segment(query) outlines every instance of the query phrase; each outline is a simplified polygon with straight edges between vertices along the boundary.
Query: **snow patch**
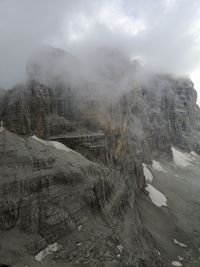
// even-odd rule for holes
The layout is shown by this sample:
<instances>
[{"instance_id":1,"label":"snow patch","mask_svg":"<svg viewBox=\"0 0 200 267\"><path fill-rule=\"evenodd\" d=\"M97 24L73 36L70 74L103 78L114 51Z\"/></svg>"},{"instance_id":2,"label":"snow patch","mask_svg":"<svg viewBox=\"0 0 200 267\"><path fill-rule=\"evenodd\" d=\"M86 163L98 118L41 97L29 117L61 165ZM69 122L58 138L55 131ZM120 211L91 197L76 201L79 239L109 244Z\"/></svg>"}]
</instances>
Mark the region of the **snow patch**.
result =
<instances>
[{"instance_id":1,"label":"snow patch","mask_svg":"<svg viewBox=\"0 0 200 267\"><path fill-rule=\"evenodd\" d=\"M153 160L152 166L154 170L161 171L162 172L166 172L158 161Z\"/></svg>"},{"instance_id":2,"label":"snow patch","mask_svg":"<svg viewBox=\"0 0 200 267\"><path fill-rule=\"evenodd\" d=\"M183 257L179 256L178 257L179 261L183 261L185 259Z\"/></svg>"},{"instance_id":3,"label":"snow patch","mask_svg":"<svg viewBox=\"0 0 200 267\"><path fill-rule=\"evenodd\" d=\"M182 263L181 263L178 261L173 261L171 264L174 266L183 266Z\"/></svg>"},{"instance_id":4,"label":"snow patch","mask_svg":"<svg viewBox=\"0 0 200 267\"><path fill-rule=\"evenodd\" d=\"M167 199L165 195L159 191L154 187L152 185L148 184L146 188L146 189L149 193L149 196L152 201L155 205L159 207L163 206L167 206Z\"/></svg>"},{"instance_id":5,"label":"snow patch","mask_svg":"<svg viewBox=\"0 0 200 267\"><path fill-rule=\"evenodd\" d=\"M158 255L161 256L161 253L156 249L155 249Z\"/></svg>"},{"instance_id":6,"label":"snow patch","mask_svg":"<svg viewBox=\"0 0 200 267\"><path fill-rule=\"evenodd\" d=\"M146 164L143 163L142 166L143 164L143 171L145 178L146 181L151 182L152 182L153 178L153 176L149 169L147 168Z\"/></svg>"},{"instance_id":7,"label":"snow patch","mask_svg":"<svg viewBox=\"0 0 200 267\"><path fill-rule=\"evenodd\" d=\"M55 148L59 150L62 150L68 152L72 151L72 150L63 144L57 141L49 141L41 139L34 135L33 134L32 138L37 141L47 146L50 146Z\"/></svg>"},{"instance_id":8,"label":"snow patch","mask_svg":"<svg viewBox=\"0 0 200 267\"><path fill-rule=\"evenodd\" d=\"M186 247L184 248L188 247L188 246L180 242L175 239L173 239L174 243L180 246L181 247Z\"/></svg>"},{"instance_id":9,"label":"snow patch","mask_svg":"<svg viewBox=\"0 0 200 267\"><path fill-rule=\"evenodd\" d=\"M78 228L79 231L83 230L82 229L82 225L79 225Z\"/></svg>"},{"instance_id":10,"label":"snow patch","mask_svg":"<svg viewBox=\"0 0 200 267\"><path fill-rule=\"evenodd\" d=\"M40 262L46 258L44 257L46 257L54 252L56 252L59 248L60 250L60 246L56 243L52 244L51 246L51 244L46 248L38 253L35 257L35 260L39 262Z\"/></svg>"},{"instance_id":11,"label":"snow patch","mask_svg":"<svg viewBox=\"0 0 200 267\"><path fill-rule=\"evenodd\" d=\"M190 153L190 154L194 156L200 156L198 154L193 151Z\"/></svg>"},{"instance_id":12,"label":"snow patch","mask_svg":"<svg viewBox=\"0 0 200 267\"><path fill-rule=\"evenodd\" d=\"M121 244L117 246L117 248L120 252L120 255L122 253L124 248L123 247Z\"/></svg>"},{"instance_id":13,"label":"snow patch","mask_svg":"<svg viewBox=\"0 0 200 267\"><path fill-rule=\"evenodd\" d=\"M43 144L48 145L48 141L38 138L36 135L33 135L32 138L33 139L38 142L43 143Z\"/></svg>"},{"instance_id":14,"label":"snow patch","mask_svg":"<svg viewBox=\"0 0 200 267\"><path fill-rule=\"evenodd\" d=\"M59 150L63 150L67 152L73 151L72 150L63 144L59 142L55 141L49 141L49 144Z\"/></svg>"},{"instance_id":15,"label":"snow patch","mask_svg":"<svg viewBox=\"0 0 200 267\"><path fill-rule=\"evenodd\" d=\"M173 156L175 164L182 167L186 167L190 165L193 160L191 157L191 154L183 152L182 152L178 150L173 147L172 148Z\"/></svg>"}]
</instances>

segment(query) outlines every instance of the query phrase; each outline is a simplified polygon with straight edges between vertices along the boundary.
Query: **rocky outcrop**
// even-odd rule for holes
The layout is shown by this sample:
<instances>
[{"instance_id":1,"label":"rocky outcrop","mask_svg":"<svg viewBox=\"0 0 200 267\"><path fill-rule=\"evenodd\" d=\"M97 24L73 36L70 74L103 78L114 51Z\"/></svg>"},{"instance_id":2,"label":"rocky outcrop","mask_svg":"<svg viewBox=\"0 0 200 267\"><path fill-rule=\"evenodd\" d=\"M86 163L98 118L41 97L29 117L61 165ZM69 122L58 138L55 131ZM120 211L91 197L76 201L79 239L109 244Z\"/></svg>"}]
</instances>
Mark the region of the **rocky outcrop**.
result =
<instances>
[{"instance_id":1,"label":"rocky outcrop","mask_svg":"<svg viewBox=\"0 0 200 267\"><path fill-rule=\"evenodd\" d=\"M194 90L194 86L192 82L188 79L184 78L180 79L170 79L170 76L167 81L171 86L171 90L166 89L165 87L164 94L162 97L161 104L161 109L167 124L168 135L169 135L172 143L177 146L181 148L190 150L194 145L196 141L194 140L193 136L196 131L198 131L196 124L197 122L196 117L198 114L198 106L196 105L197 95L196 91Z\"/></svg>"},{"instance_id":2,"label":"rocky outcrop","mask_svg":"<svg viewBox=\"0 0 200 267\"><path fill-rule=\"evenodd\" d=\"M19 134L24 135L30 135L34 133L42 137L46 136L59 134L63 132L75 130L76 121L74 117L74 107L72 107L73 103L75 104L70 97L67 102L66 97L61 89L56 90L46 87L48 86L37 84L32 82L26 86L28 87L20 86L22 87L17 87L7 93L3 101L3 107L1 118L8 129Z\"/></svg>"},{"instance_id":3,"label":"rocky outcrop","mask_svg":"<svg viewBox=\"0 0 200 267\"><path fill-rule=\"evenodd\" d=\"M191 81L186 78L177 78L167 75L157 75L144 80L133 81L133 88L113 101L92 100L86 97L80 102L80 92L68 86L62 84L52 87L33 80L26 85L17 87L5 93L1 98L0 118L8 131L4 130L0 134L0 224L1 234L7 231L20 231L29 236L34 235L33 242L24 242L20 249L25 252L26 256L34 255L52 243L58 242L62 247L49 258L49 264L54 260L58 266L64 262L73 267L75 263L79 266L163 266L154 247L153 241L144 228L140 218L134 199L145 190L145 181L143 173L142 162L151 163L153 159L165 158L172 161L172 145L189 151L193 150L200 154L200 128L199 121L200 115L199 108L196 104L196 92ZM50 142L42 142L29 136L34 134L46 139L60 142L82 153L86 158L74 151L68 149L64 151L51 146ZM23 253L16 260L21 261Z\"/></svg>"},{"instance_id":4,"label":"rocky outcrop","mask_svg":"<svg viewBox=\"0 0 200 267\"><path fill-rule=\"evenodd\" d=\"M142 226L135 203L135 185L136 178L141 170L134 172L137 168L133 167L133 172L129 174L127 169L121 170L112 170L91 162L78 153L69 149L61 150L49 143L37 138L27 137L23 138L4 129L0 134L0 157L1 161L0 168L0 234L2 238L12 232L13 239L18 231L21 231L16 257L15 246L6 242L1 244L1 252L15 254L15 261L19 263L26 259L27 266L33 260L31 255L35 255L49 244L57 242L60 246L58 251L52 254L48 259L50 267L52 261L56 262L56 266L62 266L63 262L72 266L76 265L82 266L164 266L158 258L152 242L147 233ZM4 263L12 265L12 256ZM32 241L23 235L32 236Z\"/></svg>"},{"instance_id":5,"label":"rocky outcrop","mask_svg":"<svg viewBox=\"0 0 200 267\"><path fill-rule=\"evenodd\" d=\"M126 168L132 168L131 162L139 162L136 164L140 167L142 162L150 163L152 159L163 157L168 159L172 159L171 145L187 150L193 150L199 153L200 148L198 119L200 115L198 106L196 104L197 95L192 83L188 78L177 78L167 75L163 76L154 76L145 81L133 83L133 90L120 97L120 99L113 104L103 103L100 98L95 105L89 105L90 101L85 99L81 105L80 103L77 91L74 91L69 88L55 88L53 89L35 82L31 82L27 87L18 87L8 92L3 98L1 112L1 120L3 120L6 128L19 134L28 135L36 134L38 136L60 141L70 147L79 151L88 158L118 169L122 169L126 161ZM141 177L136 179L141 191L146 183ZM99 131L101 133L98 141L96 136Z\"/></svg>"},{"instance_id":6,"label":"rocky outcrop","mask_svg":"<svg viewBox=\"0 0 200 267\"><path fill-rule=\"evenodd\" d=\"M123 96L120 101L111 112L113 126L118 135L118 139L122 143L117 147L121 147L116 151L120 151L125 154L130 153L134 154L144 162L150 162L152 158L163 158L172 159L171 146L175 146L188 151L194 150L199 153L199 124L198 120L199 116L199 107L196 105L197 95L192 82L186 78L174 78L170 76L155 76L148 81L148 83L137 83L133 91ZM126 152L122 152L126 145L127 147Z\"/></svg>"},{"instance_id":7,"label":"rocky outcrop","mask_svg":"<svg viewBox=\"0 0 200 267\"><path fill-rule=\"evenodd\" d=\"M47 138L71 133L76 135L80 134L92 134L92 132L102 130L107 134L113 134L112 129L114 129L114 136L110 139L111 143L115 136L126 139L129 135L128 143L132 142L138 147L133 149L135 151L139 149L146 161L150 160L150 153L154 157L164 156L170 158L171 156L171 144L175 145L183 149L199 151L199 127L198 123L199 109L196 103L197 95L190 80L186 78L175 78L167 76L156 76L152 77L146 82L139 82L134 84L134 89L128 93L124 94L117 103L111 106L107 103L102 109L102 104L100 99L94 106L89 104L89 100L85 102L81 106L77 91L62 87L53 89L35 82L31 82L25 87L18 87L8 92L3 99L3 104L1 108L1 119L9 130L19 134L28 135L36 134L38 136ZM92 119L91 114L94 115Z\"/></svg>"}]
</instances>

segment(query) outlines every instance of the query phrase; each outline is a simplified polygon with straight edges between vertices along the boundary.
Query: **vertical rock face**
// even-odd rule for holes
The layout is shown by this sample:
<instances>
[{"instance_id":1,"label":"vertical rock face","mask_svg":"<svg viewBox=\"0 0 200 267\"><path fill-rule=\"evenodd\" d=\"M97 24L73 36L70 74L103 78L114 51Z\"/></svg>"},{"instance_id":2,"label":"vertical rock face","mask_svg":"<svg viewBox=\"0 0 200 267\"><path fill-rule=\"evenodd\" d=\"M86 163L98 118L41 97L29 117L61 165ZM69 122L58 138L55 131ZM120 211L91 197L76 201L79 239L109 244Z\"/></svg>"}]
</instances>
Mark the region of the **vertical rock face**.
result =
<instances>
[{"instance_id":1,"label":"vertical rock face","mask_svg":"<svg viewBox=\"0 0 200 267\"><path fill-rule=\"evenodd\" d=\"M162 105L161 109L167 122L167 124L169 135L173 144L181 148L186 149L190 149L193 145L192 136L197 129L196 124L196 118L198 110L196 103L197 98L197 94L193 87L193 83L187 79L180 79L178 80L174 80L170 81L172 85L173 90L169 90L165 89L164 95L162 98L161 106Z\"/></svg>"},{"instance_id":2,"label":"vertical rock face","mask_svg":"<svg viewBox=\"0 0 200 267\"><path fill-rule=\"evenodd\" d=\"M175 78L165 75L161 76L155 76L147 81L133 84L133 89L130 93L125 93L118 101L111 105L103 103L99 101L94 105L89 101L84 100L84 104L81 104L78 91L60 87L53 89L35 82L30 83L25 87L17 87L5 94L2 101L1 113L0 117L8 129L13 132L24 135L30 135L35 134L41 137L48 138L54 136L58 137L67 134L74 133L78 134L95 132L103 130L107 138L107 142L109 149L109 163L114 164L115 161L124 161L123 158L130 157L137 161L149 162L154 158L164 157L169 159L172 158L171 146L173 145L186 150L194 150L199 154L200 148L198 119L200 115L198 106L196 104L197 95L190 80L186 78ZM89 143L84 143L82 147L76 148L82 152L86 151ZM96 144L90 145L90 152L93 149ZM84 154L91 158L88 152Z\"/></svg>"},{"instance_id":3,"label":"vertical rock face","mask_svg":"<svg viewBox=\"0 0 200 267\"><path fill-rule=\"evenodd\" d=\"M30 108L28 104L29 98L29 96L24 86L20 86L22 87L17 87L7 93L2 100L3 105L2 106L2 120L5 120L5 122L8 126L7 127L12 131L18 132L22 134L25 134L30 132L31 125L30 124ZM6 116L6 119L4 119L4 116Z\"/></svg>"},{"instance_id":4,"label":"vertical rock face","mask_svg":"<svg viewBox=\"0 0 200 267\"><path fill-rule=\"evenodd\" d=\"M198 123L199 111L199 107L196 105L197 95L192 83L189 79L183 78L176 79L169 76L160 76L155 77L146 84L137 85L133 91L125 95L113 112L114 120L118 120L117 124L121 126L124 137L130 149L133 145L132 153L137 154L138 152L138 157L141 156L142 160L148 162L152 157L155 158L164 157L169 159L172 158L171 146L174 145L185 150L190 150L194 149L198 153L199 141L198 142L199 133L199 127Z\"/></svg>"},{"instance_id":5,"label":"vertical rock face","mask_svg":"<svg viewBox=\"0 0 200 267\"><path fill-rule=\"evenodd\" d=\"M89 139L75 148L91 159L103 158L104 163L114 166L119 169L125 164L131 168L131 162L139 162L138 167L143 162L150 162L154 158L164 157L168 159L172 158L171 146L173 145L186 150L194 150L198 153L200 152L199 133L200 126L198 125L199 109L196 103L197 95L190 80L186 78L175 78L165 75L151 77L147 82L134 82L132 91L123 95L118 101L111 105L103 103L99 100L94 106L88 99L88 103L84 98L84 104L79 100L78 91L68 88L58 87L53 89L36 82L30 82L25 88L24 86L15 88L6 93L2 98L1 117L8 130L24 135L30 135L35 134L38 136L48 138L53 137L57 137L75 133L75 137L82 139L77 135L84 133L90 134L91 132L103 131L106 137L104 142L108 145L108 149L102 151L101 144L96 143ZM143 178L138 178L139 187L143 188L144 184ZM65 137L62 142L70 146Z\"/></svg>"},{"instance_id":6,"label":"vertical rock face","mask_svg":"<svg viewBox=\"0 0 200 267\"><path fill-rule=\"evenodd\" d=\"M32 82L26 87L17 87L12 90L8 92L3 101L4 109L3 107L1 119L5 122L6 127L12 131L24 135L30 135L34 133L42 137L70 131L75 130L76 121L75 114L75 106L76 104L70 91L64 94L62 89L57 89L55 90L43 85L33 82ZM80 111L76 110L77 119Z\"/></svg>"},{"instance_id":7,"label":"vertical rock face","mask_svg":"<svg viewBox=\"0 0 200 267\"><path fill-rule=\"evenodd\" d=\"M155 76L147 81L133 84L133 90L123 95L111 105L98 100L96 104L86 100L81 104L77 91L61 87L52 88L33 81L26 86L17 87L11 90L1 97L1 109L0 120L4 121L6 127L9 131L25 136L22 138L7 131L0 132L0 202L0 227L2 232L19 229L28 235L33 234L35 242L23 244L27 249L27 253L35 254L46 247L49 243L60 242L63 247L51 257L59 267L59 262L91 266L164 266L159 260L151 239L143 227L135 203L135 198L145 189L145 181L142 166L143 162L150 163L152 159L163 158L172 159L171 145L187 150L193 149L200 154L200 126L198 122L200 116L199 109L196 103L196 92L191 81L185 78L174 78L170 76ZM49 139L56 136L61 138L61 142L66 144L66 135L72 135L74 142L79 141L79 147L75 147L90 159L93 163L74 151L68 150L68 152L56 149L52 142L45 142L25 137L32 134ZM102 131L107 144L106 159L102 163L101 156L102 150L96 150L95 146L101 147L100 141L97 145L96 139L86 137L95 132Z\"/></svg>"}]
</instances>

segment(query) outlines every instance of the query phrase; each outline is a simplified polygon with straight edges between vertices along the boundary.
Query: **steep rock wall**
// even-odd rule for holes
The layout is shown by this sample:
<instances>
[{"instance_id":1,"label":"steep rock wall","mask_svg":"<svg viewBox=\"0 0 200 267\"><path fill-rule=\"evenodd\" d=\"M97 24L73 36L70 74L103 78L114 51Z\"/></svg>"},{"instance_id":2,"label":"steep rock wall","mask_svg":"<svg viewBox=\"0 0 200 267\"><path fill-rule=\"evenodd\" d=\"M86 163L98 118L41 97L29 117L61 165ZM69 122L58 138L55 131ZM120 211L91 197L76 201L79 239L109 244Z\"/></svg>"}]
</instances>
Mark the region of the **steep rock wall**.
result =
<instances>
[{"instance_id":1,"label":"steep rock wall","mask_svg":"<svg viewBox=\"0 0 200 267\"><path fill-rule=\"evenodd\" d=\"M72 132L80 133L84 131L88 132L92 129L104 131L107 140L108 154L107 160L100 166L87 160L74 152L66 153L42 145L31 138L22 138L6 131L0 133L1 180L0 191L1 197L0 224L2 231L16 228L27 233L36 233L41 237L33 244L27 244L29 253L35 254L47 244L61 240L64 245L54 256L54 260L73 264L77 261L88 266L95 266L99 260L105 266L111 264L118 266L125 266L129 264L136 266L163 266L158 257L151 239L143 227L135 203L136 196L145 190L145 182L142 166L143 162L151 163L152 159L165 158L172 160L171 145L187 150L195 150L198 154L200 150L199 117L199 109L196 103L196 93L190 80L183 78L174 78L170 76L155 76L147 81L135 84L132 91L123 95L111 105L106 103L103 114L100 100L97 106L86 105L83 113L77 105L76 97L61 89L52 89L37 83L30 85L26 88L16 88L5 94L2 102L1 117L7 129L22 135L28 135L35 134L42 137L49 137L53 135L60 135ZM116 248L119 244L123 244L124 250L121 256ZM96 112L91 124L88 120L90 111L93 115L93 108ZM87 157L98 162L98 155L94 156L88 152ZM79 231L79 226L84 226L84 231ZM76 242L84 244L77 248Z\"/></svg>"}]
</instances>

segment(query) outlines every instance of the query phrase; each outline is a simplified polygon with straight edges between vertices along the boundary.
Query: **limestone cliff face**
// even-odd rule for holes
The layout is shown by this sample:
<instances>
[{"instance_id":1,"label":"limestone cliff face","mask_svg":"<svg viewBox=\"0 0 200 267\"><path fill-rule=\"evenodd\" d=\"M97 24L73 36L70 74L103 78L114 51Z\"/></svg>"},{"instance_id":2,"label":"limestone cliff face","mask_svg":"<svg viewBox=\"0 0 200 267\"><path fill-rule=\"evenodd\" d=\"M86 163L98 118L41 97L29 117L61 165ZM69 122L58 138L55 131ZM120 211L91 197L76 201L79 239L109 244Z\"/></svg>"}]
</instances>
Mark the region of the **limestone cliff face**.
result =
<instances>
[{"instance_id":1,"label":"limestone cliff face","mask_svg":"<svg viewBox=\"0 0 200 267\"><path fill-rule=\"evenodd\" d=\"M181 78L183 79L169 79L168 83L169 82L171 86L171 90L167 90L167 87L164 91L164 94L161 101L161 108L164 118L167 122L167 126L168 134L170 137L172 143L177 146L183 149L191 149L195 146L194 135L198 130L196 126L197 121L196 116L198 116L198 108L196 104L197 96L195 89L194 91L193 83L188 79Z\"/></svg>"},{"instance_id":2,"label":"limestone cliff face","mask_svg":"<svg viewBox=\"0 0 200 267\"><path fill-rule=\"evenodd\" d=\"M0 119L4 121L6 128L13 132L24 135L30 135L35 134L40 137L47 138L69 134L91 133L92 132L103 131L105 135L104 146L100 143L89 137L82 147L76 147L76 149L91 159L95 156L95 160L99 158L106 160L106 165L117 166L118 170L126 163L131 161L138 162L138 167L143 162L151 162L152 159L163 157L172 159L171 145L174 145L186 150L194 150L200 154L199 108L196 104L197 95L192 82L186 78L177 78L167 75L155 76L144 82L138 82L133 85L133 90L121 96L115 104L104 103L98 100L94 103L84 97L84 105L81 101L77 91L62 87L50 88L37 82L31 82L26 86L18 87L6 93L1 99L2 103ZM138 178L139 187L142 189L144 185L144 178ZM91 155L90 151L95 151L95 155ZM70 142L65 144L71 146Z\"/></svg>"},{"instance_id":3,"label":"limestone cliff face","mask_svg":"<svg viewBox=\"0 0 200 267\"><path fill-rule=\"evenodd\" d=\"M22 135L30 135L34 133L41 137L59 134L75 130L76 121L75 114L75 108L76 104L70 91L64 94L62 89L53 89L46 86L34 82L30 82L27 86L19 86L10 91L4 96L3 100L3 104L1 118L4 122L7 128L12 131ZM78 118L79 111L76 109L76 114Z\"/></svg>"},{"instance_id":4,"label":"limestone cliff face","mask_svg":"<svg viewBox=\"0 0 200 267\"><path fill-rule=\"evenodd\" d=\"M17 263L24 262L25 257L27 265L31 259L31 255L35 255L49 244L56 242L62 247L48 259L50 267L53 260L57 266L64 264L83 266L164 266L159 259L149 236L142 226L137 209L134 203L135 196L134 185L138 173L125 171L113 170L101 166L88 160L76 152L67 148L61 150L55 147L55 143L46 142L36 138L24 138L4 130L0 134L0 212L0 235L8 237L11 230L13 234L20 230L21 234L16 256L15 246L6 242L1 244L1 250L3 254L10 252L11 256L3 263L13 265L13 254ZM24 238L24 235L31 236L31 238Z\"/></svg>"},{"instance_id":5,"label":"limestone cliff face","mask_svg":"<svg viewBox=\"0 0 200 267\"><path fill-rule=\"evenodd\" d=\"M133 85L134 89L120 98L117 104L110 106L107 103L103 113L99 100L95 104L91 102L85 102L84 110L80 103L80 99L77 92L70 89L61 87L55 88L50 88L36 82L31 82L26 86L17 87L7 93L1 98L2 104L0 118L8 129L13 132L24 135L36 134L38 136L47 138L51 136L60 135L72 132L86 131L103 129L109 132L111 129L115 129L115 135L119 135L127 130L127 134L134 140L139 150L142 148L143 157L148 157L146 150L152 151L155 157L162 155L170 157L170 146L173 144L183 149L195 149L198 153L199 149L199 127L198 123L199 109L196 103L197 95L192 83L189 79L183 78L175 78L168 76L156 76L145 83L140 83Z\"/></svg>"},{"instance_id":6,"label":"limestone cliff face","mask_svg":"<svg viewBox=\"0 0 200 267\"><path fill-rule=\"evenodd\" d=\"M199 123L200 113L196 101L197 96L191 81L185 78L176 78L169 76L155 76L147 81L135 83L131 91L121 96L114 104L88 101L84 99L84 104L80 105L80 99L75 91L59 86L52 88L36 82L31 82L26 86L17 87L7 92L1 99L0 119L8 130L21 135L22 137L6 131L0 132L0 198L1 202L0 215L0 227L2 232L19 229L29 235L34 235L35 240L32 244L24 243L28 254L35 254L41 250L50 243L56 242L61 243L63 247L50 259L58 262L67 262L72 265L77 261L79 265L96 266L163 266L158 258L150 237L143 227L134 201L145 188L145 181L142 169L142 162L150 163L154 159L163 158L172 159L171 145L187 150L194 150L200 154L200 127ZM45 138L64 136L62 142L70 145L71 135L79 144L76 148L94 162L92 162L73 151L60 151L46 144L39 142L28 136L33 134ZM96 131L102 131L105 139L98 140ZM118 248L119 244L124 248L122 253ZM103 158L102 153L107 154ZM101 149L106 146L107 150Z\"/></svg>"},{"instance_id":7,"label":"limestone cliff face","mask_svg":"<svg viewBox=\"0 0 200 267\"><path fill-rule=\"evenodd\" d=\"M194 150L199 154L199 107L196 105L197 95L192 83L189 79L183 78L175 78L168 76L157 76L145 83L137 84L132 92L124 95L112 111L112 115L113 127L117 130L120 137L123 144L127 143L127 149L125 153L130 152L145 162L149 162L153 158L166 157L164 158L172 159L171 145L174 145L184 150ZM121 151L124 146L121 145Z\"/></svg>"}]
</instances>

